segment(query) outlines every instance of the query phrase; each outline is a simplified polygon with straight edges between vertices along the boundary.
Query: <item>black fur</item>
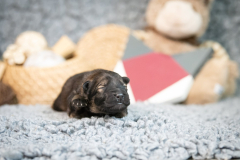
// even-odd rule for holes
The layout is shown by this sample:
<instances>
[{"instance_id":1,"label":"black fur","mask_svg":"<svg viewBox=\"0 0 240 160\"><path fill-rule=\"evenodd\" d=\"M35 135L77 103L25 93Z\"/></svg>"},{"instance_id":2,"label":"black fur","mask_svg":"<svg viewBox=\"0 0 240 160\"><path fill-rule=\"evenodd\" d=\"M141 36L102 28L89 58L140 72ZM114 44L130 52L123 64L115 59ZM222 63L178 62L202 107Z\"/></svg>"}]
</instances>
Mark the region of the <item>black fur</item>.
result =
<instances>
[{"instance_id":1,"label":"black fur","mask_svg":"<svg viewBox=\"0 0 240 160\"><path fill-rule=\"evenodd\" d=\"M107 114L111 116L122 117L127 115L127 107L130 103L129 97L126 86L130 82L129 78L125 77L121 77L121 76L114 72L101 69L93 70L94 71L85 72L75 75L69 78L64 85L61 92L55 101L52 107L54 110L61 111L67 111L69 116L78 118L96 116L103 116Z\"/></svg>"}]
</instances>

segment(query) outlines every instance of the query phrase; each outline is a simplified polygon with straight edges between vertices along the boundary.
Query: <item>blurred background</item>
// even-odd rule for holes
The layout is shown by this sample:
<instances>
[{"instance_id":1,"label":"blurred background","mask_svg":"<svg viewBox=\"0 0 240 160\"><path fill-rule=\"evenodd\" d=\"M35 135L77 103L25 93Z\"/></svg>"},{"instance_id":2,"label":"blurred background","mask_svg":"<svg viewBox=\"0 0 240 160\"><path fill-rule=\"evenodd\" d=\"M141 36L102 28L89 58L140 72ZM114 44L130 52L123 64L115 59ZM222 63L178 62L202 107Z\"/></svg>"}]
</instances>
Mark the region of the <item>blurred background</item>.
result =
<instances>
[{"instance_id":1,"label":"blurred background","mask_svg":"<svg viewBox=\"0 0 240 160\"><path fill-rule=\"evenodd\" d=\"M32 30L40 32L45 36L50 46L52 46L62 35L66 34L76 43L83 35L86 32L92 28L103 24L112 23L123 25L133 29L142 29L146 26L145 15L146 8L149 0L101 0L57 0L43 0L39 1L35 0L23 0L19 1L13 0L0 0L0 54L3 53L8 45L14 42L15 38L24 31L28 30ZM234 0L229 1L225 0L215 0L212 7L209 26L205 34L200 39L200 41L211 40L217 41L224 46L230 55L231 58L235 60L240 64L240 9L240 0ZM240 95L240 89L239 88L236 95Z\"/></svg>"}]
</instances>

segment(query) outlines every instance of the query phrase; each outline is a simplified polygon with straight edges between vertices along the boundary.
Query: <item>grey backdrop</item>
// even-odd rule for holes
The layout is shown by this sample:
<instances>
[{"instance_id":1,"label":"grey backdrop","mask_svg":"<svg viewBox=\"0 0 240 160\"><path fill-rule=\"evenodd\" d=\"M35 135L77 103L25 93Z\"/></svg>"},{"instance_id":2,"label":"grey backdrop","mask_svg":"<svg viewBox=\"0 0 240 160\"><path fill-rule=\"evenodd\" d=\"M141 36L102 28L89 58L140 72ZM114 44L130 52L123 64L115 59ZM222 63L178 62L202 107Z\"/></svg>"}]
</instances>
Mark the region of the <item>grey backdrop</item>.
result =
<instances>
[{"instance_id":1,"label":"grey backdrop","mask_svg":"<svg viewBox=\"0 0 240 160\"><path fill-rule=\"evenodd\" d=\"M149 0L72 0L0 0L0 52L3 52L9 44L13 43L17 35L26 30L33 30L41 32L46 38L51 47L63 34L67 34L73 41L77 42L78 40L85 32L94 27L108 23L114 23L127 26L133 29L142 29L145 25L144 14ZM236 60L240 64L240 4L240 0L216 0L211 11L211 19L210 24L204 36L199 41L210 40L214 40L220 42L227 50L232 58Z\"/></svg>"}]
</instances>

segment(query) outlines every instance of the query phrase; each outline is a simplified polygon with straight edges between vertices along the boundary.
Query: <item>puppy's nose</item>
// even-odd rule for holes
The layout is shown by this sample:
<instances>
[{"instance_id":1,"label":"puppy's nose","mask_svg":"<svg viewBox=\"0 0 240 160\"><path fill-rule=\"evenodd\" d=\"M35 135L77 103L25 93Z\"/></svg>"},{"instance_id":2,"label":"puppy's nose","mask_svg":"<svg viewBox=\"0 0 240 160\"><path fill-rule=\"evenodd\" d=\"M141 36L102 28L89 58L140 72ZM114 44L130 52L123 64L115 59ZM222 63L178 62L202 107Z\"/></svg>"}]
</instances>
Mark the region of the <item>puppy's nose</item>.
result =
<instances>
[{"instance_id":1,"label":"puppy's nose","mask_svg":"<svg viewBox=\"0 0 240 160\"><path fill-rule=\"evenodd\" d=\"M116 93L112 94L114 95L117 100L117 101L121 102L124 98L123 94Z\"/></svg>"}]
</instances>

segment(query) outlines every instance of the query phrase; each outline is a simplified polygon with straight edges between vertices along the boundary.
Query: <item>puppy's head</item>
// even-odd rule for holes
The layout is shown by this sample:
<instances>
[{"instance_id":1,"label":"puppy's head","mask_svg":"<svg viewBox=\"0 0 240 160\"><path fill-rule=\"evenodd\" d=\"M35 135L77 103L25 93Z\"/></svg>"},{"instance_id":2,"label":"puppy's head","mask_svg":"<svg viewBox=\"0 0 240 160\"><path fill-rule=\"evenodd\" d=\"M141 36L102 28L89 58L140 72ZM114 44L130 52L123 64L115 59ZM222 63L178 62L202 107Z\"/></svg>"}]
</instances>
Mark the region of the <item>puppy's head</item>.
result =
<instances>
[{"instance_id":1,"label":"puppy's head","mask_svg":"<svg viewBox=\"0 0 240 160\"><path fill-rule=\"evenodd\" d=\"M84 95L84 97L87 97L88 105L86 106L89 111L93 113L99 114L116 114L125 111L127 107L130 103L129 96L127 92L127 85L130 81L128 77L122 77L118 74L114 72L110 71L100 70L100 71L95 73L87 78L86 79L83 83L82 87Z\"/></svg>"}]
</instances>

